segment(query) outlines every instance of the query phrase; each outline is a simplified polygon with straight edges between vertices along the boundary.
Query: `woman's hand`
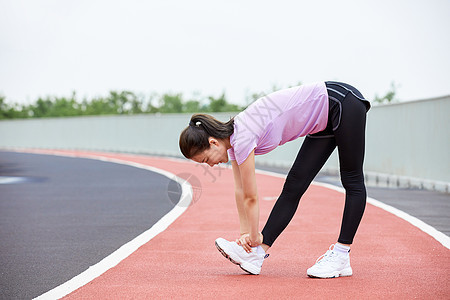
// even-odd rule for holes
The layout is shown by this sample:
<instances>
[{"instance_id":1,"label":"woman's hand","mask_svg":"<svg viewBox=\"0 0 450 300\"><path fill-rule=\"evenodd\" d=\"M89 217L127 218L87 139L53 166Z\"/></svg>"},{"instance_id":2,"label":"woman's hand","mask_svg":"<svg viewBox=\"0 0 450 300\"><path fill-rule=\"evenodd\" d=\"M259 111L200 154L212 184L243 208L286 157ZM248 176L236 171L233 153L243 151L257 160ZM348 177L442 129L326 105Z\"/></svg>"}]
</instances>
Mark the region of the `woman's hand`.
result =
<instances>
[{"instance_id":1,"label":"woman's hand","mask_svg":"<svg viewBox=\"0 0 450 300\"><path fill-rule=\"evenodd\" d=\"M244 249L247 253L251 252L251 247L249 243L249 235L248 233L244 233L242 234L241 234L240 238L236 239L236 243L244 248Z\"/></svg>"},{"instance_id":2,"label":"woman's hand","mask_svg":"<svg viewBox=\"0 0 450 300\"><path fill-rule=\"evenodd\" d=\"M241 237L238 239L236 241L237 244L243 247L246 252L249 253L252 251L252 247L256 247L262 244L263 242L263 237L262 233L258 233L256 237L253 240L250 235L251 234L246 233L245 234L241 234Z\"/></svg>"}]
</instances>

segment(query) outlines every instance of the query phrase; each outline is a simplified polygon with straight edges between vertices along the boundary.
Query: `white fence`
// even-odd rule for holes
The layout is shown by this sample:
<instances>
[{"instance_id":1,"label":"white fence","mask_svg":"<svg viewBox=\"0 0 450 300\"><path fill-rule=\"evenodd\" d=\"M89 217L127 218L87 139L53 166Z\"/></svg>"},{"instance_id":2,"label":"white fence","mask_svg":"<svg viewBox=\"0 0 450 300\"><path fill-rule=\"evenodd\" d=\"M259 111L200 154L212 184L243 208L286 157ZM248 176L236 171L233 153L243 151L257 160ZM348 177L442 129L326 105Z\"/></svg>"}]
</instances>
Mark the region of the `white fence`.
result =
<instances>
[{"instance_id":1,"label":"white fence","mask_svg":"<svg viewBox=\"0 0 450 300\"><path fill-rule=\"evenodd\" d=\"M368 114L365 169L368 181L385 185L404 186L415 186L449 192L450 182L450 160L449 156L450 142L449 134L450 128L450 96L440 98L372 107ZM81 117L13 120L0 121L0 148L31 148L76 149L144 153L159 155L181 156L178 146L179 132L188 125L190 115L184 114ZM257 163L285 167L291 165L301 144L302 138L279 147L269 154L257 157ZM336 173L338 169L336 150L323 169L323 171ZM227 120L237 113L215 113L214 116L222 120Z\"/></svg>"}]
</instances>

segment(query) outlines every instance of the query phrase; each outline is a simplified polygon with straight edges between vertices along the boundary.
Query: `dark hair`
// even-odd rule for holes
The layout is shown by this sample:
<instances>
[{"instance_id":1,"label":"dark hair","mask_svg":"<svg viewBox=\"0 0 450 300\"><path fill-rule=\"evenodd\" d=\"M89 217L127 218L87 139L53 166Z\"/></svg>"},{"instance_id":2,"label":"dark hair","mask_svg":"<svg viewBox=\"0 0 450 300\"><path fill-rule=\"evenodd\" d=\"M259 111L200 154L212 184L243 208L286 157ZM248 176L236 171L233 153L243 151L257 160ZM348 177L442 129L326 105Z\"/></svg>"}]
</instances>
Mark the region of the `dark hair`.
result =
<instances>
[{"instance_id":1,"label":"dark hair","mask_svg":"<svg viewBox=\"0 0 450 300\"><path fill-rule=\"evenodd\" d=\"M210 147L208 138L211 137L218 139L222 139L227 138L233 134L234 130L234 118L232 118L227 122L222 122L207 114L193 114L188 127L183 130L180 135L179 144L180 149L183 155L189 159Z\"/></svg>"}]
</instances>

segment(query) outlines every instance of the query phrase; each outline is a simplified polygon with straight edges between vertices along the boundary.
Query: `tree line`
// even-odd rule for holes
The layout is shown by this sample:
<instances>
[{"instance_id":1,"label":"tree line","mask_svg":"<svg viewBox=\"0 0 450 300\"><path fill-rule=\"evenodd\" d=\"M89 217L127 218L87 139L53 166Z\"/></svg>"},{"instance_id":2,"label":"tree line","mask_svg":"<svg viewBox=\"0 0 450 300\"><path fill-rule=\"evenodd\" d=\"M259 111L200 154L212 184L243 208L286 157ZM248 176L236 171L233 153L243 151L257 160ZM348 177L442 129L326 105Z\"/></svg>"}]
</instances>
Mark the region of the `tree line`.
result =
<instances>
[{"instance_id":1,"label":"tree line","mask_svg":"<svg viewBox=\"0 0 450 300\"><path fill-rule=\"evenodd\" d=\"M166 93L161 95L155 94L148 96L140 95L130 91L110 91L107 96L95 97L89 100L85 98L79 101L75 92L69 97L55 97L49 96L42 98L38 98L33 104L19 104L15 103L9 104L4 96L0 95L0 119L33 118L60 117L97 115L120 115L143 114L166 113L191 113L204 112L202 113L242 111L248 105L242 106L230 103L226 98L225 93L223 93L219 96L209 96L207 97L195 96L200 99L187 99L180 93ZM379 104L395 102L396 87L393 82L389 91L383 96L376 95L373 104ZM246 100L247 104L252 102L265 94L263 93L251 93ZM272 86L272 92L280 89L282 87Z\"/></svg>"},{"instance_id":2,"label":"tree line","mask_svg":"<svg viewBox=\"0 0 450 300\"><path fill-rule=\"evenodd\" d=\"M153 94L147 97L135 93L130 91L110 91L108 95L91 99L78 100L75 92L69 97L54 97L48 96L44 98L38 98L34 103L21 105L16 103L8 104L4 96L0 96L0 119L29 118L61 117L76 116L103 115L120 115L166 113L182 113L239 111L245 108L228 102L224 93L217 97L211 96L198 100L194 99L185 99L181 93L168 93L160 95Z\"/></svg>"}]
</instances>

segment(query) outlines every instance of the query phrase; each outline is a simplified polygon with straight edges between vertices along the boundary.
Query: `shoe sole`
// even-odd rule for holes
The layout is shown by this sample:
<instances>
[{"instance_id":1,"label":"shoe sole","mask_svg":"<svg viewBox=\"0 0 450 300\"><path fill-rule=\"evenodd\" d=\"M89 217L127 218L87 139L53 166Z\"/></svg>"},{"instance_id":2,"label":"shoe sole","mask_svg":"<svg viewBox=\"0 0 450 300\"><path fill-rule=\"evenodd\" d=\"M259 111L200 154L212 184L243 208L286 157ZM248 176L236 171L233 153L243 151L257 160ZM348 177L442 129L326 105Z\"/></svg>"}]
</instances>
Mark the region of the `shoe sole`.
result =
<instances>
[{"instance_id":1,"label":"shoe sole","mask_svg":"<svg viewBox=\"0 0 450 300\"><path fill-rule=\"evenodd\" d=\"M307 274L310 278L320 278L325 279L343 277L347 277L352 276L352 270L350 267L339 272L335 272L330 274L317 275Z\"/></svg>"},{"instance_id":2,"label":"shoe sole","mask_svg":"<svg viewBox=\"0 0 450 300\"><path fill-rule=\"evenodd\" d=\"M230 261L234 264L238 265L241 269L249 274L254 275L258 275L260 274L254 271L247 270L251 268L247 268L243 267L241 263L235 260L223 250L217 242L216 240L215 243L216 247L221 254Z\"/></svg>"}]
</instances>

